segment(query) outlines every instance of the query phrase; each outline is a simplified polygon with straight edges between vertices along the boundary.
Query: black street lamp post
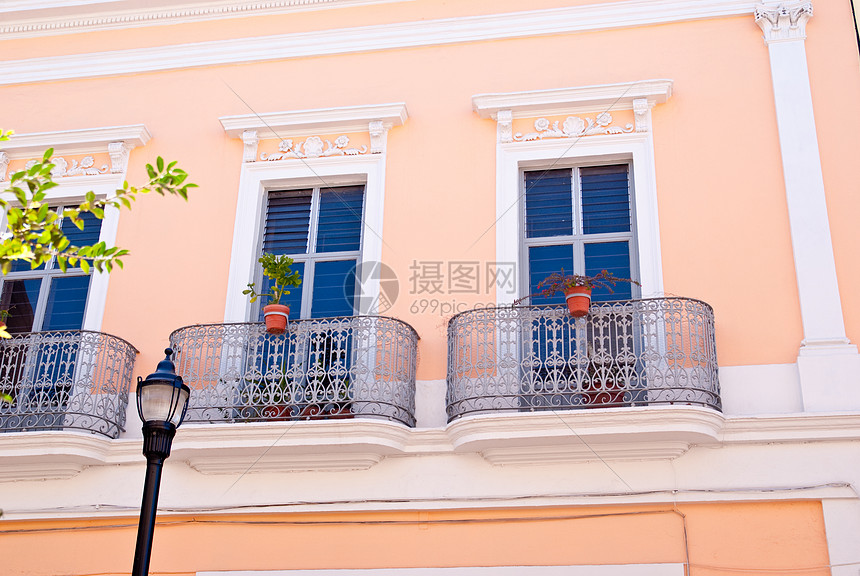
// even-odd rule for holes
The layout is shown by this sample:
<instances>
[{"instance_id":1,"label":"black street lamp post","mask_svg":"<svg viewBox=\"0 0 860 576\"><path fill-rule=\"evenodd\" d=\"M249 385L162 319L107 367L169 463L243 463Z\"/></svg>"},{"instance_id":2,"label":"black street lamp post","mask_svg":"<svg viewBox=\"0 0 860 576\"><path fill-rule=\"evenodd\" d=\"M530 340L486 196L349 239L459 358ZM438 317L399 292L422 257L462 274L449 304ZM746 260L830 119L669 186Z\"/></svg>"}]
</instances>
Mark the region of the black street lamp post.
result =
<instances>
[{"instance_id":1,"label":"black street lamp post","mask_svg":"<svg viewBox=\"0 0 860 576\"><path fill-rule=\"evenodd\" d=\"M143 452L147 460L147 466L132 576L147 576L149 567L162 467L165 460L169 457L172 440L177 429L183 421L187 407L190 390L175 372L175 367L170 358L173 352L170 348L165 350L166 358L159 363L155 372L151 374L144 380L139 377L136 393L138 412L143 424Z\"/></svg>"}]
</instances>

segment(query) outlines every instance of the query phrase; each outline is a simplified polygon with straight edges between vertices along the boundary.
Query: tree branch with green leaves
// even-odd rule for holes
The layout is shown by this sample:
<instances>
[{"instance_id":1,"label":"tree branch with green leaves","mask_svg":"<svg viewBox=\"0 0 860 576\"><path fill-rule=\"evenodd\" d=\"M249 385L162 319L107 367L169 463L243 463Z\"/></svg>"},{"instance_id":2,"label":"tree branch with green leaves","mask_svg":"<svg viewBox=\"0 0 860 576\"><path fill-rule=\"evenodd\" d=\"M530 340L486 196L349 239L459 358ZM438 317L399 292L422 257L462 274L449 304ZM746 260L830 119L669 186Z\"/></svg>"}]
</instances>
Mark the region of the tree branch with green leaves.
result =
<instances>
[{"instance_id":1,"label":"tree branch with green leaves","mask_svg":"<svg viewBox=\"0 0 860 576\"><path fill-rule=\"evenodd\" d=\"M123 259L130 251L117 246L107 246L104 241L88 246L74 246L62 230L62 220L68 220L82 231L84 227L83 213L90 213L98 219L103 219L108 208L130 209L138 194L154 192L161 195L176 195L187 201L189 189L198 185L188 182L188 173L176 166L176 161L168 163L158 156L155 166L146 164L148 180L143 186L135 187L126 182L111 195L99 199L93 191L86 193L84 201L76 207L66 207L60 213L50 205L49 191L59 185L53 180L52 171L55 167L51 160L54 149L48 149L41 160L11 175L9 183L0 193L0 207L6 214L6 228L0 239L0 274L9 274L14 261L27 261L33 270L56 257L56 265L64 272L70 267L79 267L86 273L94 270L111 272L114 266L123 267ZM0 141L7 140L14 132L0 130ZM0 337L8 337L4 327L0 332Z\"/></svg>"}]
</instances>

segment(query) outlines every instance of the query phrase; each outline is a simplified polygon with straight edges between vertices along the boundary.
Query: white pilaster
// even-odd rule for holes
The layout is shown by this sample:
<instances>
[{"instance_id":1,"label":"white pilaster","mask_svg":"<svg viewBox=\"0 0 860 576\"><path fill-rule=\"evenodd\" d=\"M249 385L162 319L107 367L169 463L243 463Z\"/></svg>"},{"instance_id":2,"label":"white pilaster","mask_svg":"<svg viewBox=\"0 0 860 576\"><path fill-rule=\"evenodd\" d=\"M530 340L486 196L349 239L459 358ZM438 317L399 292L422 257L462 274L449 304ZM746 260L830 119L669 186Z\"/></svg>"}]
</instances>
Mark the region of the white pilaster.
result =
<instances>
[{"instance_id":1,"label":"white pilaster","mask_svg":"<svg viewBox=\"0 0 860 576\"><path fill-rule=\"evenodd\" d=\"M822 499L822 508L830 562L832 566L831 571L832 576L856 576L857 572L857 552L860 547L860 501L854 499Z\"/></svg>"},{"instance_id":2,"label":"white pilaster","mask_svg":"<svg viewBox=\"0 0 860 576\"><path fill-rule=\"evenodd\" d=\"M829 225L805 49L806 25L812 14L812 2L803 1L776 5L759 5L755 11L755 21L761 28L768 46L796 273L804 335L798 359L804 408L809 411L860 409L860 358L855 347L846 337Z\"/></svg>"}]
</instances>

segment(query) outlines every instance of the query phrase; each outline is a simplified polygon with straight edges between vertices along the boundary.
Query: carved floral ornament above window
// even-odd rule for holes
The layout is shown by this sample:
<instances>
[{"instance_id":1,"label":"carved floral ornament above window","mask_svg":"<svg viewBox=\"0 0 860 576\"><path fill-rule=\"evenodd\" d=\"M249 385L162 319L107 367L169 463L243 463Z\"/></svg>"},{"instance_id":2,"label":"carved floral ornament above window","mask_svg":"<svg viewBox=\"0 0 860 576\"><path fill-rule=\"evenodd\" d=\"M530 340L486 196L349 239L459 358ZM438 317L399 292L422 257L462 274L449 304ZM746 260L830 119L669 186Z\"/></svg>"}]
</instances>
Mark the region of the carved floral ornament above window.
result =
<instances>
[{"instance_id":1,"label":"carved floral ornament above window","mask_svg":"<svg viewBox=\"0 0 860 576\"><path fill-rule=\"evenodd\" d=\"M623 127L610 125L614 120L609 112L604 112L597 115L594 119L587 117L569 116L560 124L558 120L551 123L547 118L537 118L534 123L535 132L523 134L518 132L512 136L514 141L530 141L547 138L568 138L600 134L612 134L631 133L635 129L633 123L628 123Z\"/></svg>"},{"instance_id":2,"label":"carved floral ornament above window","mask_svg":"<svg viewBox=\"0 0 860 576\"><path fill-rule=\"evenodd\" d=\"M70 164L64 157L52 157L51 162L55 165L51 172L53 178L83 175L91 175L106 174L111 168L106 164L102 165L100 169L95 167L95 161L93 156L86 156L79 161L72 159ZM39 161L34 159L26 163L24 169L28 170Z\"/></svg>"},{"instance_id":3,"label":"carved floral ornament above window","mask_svg":"<svg viewBox=\"0 0 860 576\"><path fill-rule=\"evenodd\" d=\"M292 139L281 140L278 148L280 152L270 154L260 153L260 159L264 161L276 161L291 158L313 158L333 156L350 156L368 153L367 145L363 145L359 148L349 146L349 136L341 135L336 138L333 144L330 140L315 136L309 137L303 142L294 143Z\"/></svg>"}]
</instances>

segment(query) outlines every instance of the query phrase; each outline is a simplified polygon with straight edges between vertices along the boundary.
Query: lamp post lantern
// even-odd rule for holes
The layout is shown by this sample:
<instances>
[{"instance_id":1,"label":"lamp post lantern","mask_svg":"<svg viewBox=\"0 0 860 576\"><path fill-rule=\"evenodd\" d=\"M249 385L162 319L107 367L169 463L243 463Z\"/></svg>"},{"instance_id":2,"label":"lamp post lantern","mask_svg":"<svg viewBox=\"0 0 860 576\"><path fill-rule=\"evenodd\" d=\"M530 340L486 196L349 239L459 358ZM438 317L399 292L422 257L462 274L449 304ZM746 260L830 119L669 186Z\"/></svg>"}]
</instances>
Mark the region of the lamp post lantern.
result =
<instances>
[{"instance_id":1,"label":"lamp post lantern","mask_svg":"<svg viewBox=\"0 0 860 576\"><path fill-rule=\"evenodd\" d=\"M148 573L161 474L164 461L169 457L173 436L185 417L190 390L176 373L174 364L170 359L173 351L168 347L165 351L166 358L158 363L157 369L144 380L139 377L136 394L138 412L143 424L143 452L147 460L147 466L132 576L146 576Z\"/></svg>"}]
</instances>

